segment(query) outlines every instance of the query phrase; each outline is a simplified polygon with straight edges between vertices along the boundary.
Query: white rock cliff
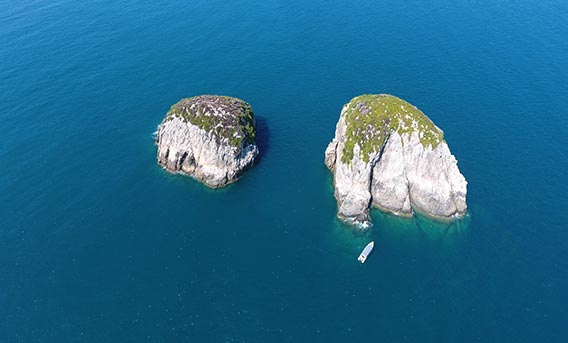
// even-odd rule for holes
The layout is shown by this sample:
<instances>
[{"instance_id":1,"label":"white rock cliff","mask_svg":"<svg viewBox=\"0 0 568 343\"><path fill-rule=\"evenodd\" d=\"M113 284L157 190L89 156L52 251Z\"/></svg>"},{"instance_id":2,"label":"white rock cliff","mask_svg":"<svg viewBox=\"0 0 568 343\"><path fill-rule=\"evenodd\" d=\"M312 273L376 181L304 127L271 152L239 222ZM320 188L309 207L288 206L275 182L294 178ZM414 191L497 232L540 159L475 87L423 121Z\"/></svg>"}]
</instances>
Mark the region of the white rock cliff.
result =
<instances>
[{"instance_id":1,"label":"white rock cliff","mask_svg":"<svg viewBox=\"0 0 568 343\"><path fill-rule=\"evenodd\" d=\"M411 216L415 210L436 218L446 219L464 215L467 208L466 202L467 182L459 170L456 161L443 137L443 132L437 127L419 110L403 100L393 96L381 94L379 95L365 95L354 98L343 108L334 137L325 152L325 163L334 175L335 196L338 203L338 216L349 222L364 224L369 224L369 207L373 206L400 215Z\"/></svg>"},{"instance_id":2,"label":"white rock cliff","mask_svg":"<svg viewBox=\"0 0 568 343\"><path fill-rule=\"evenodd\" d=\"M172 107L158 128L157 137L158 150L157 155L158 163L171 172L177 172L189 175L213 188L222 187L237 180L247 168L251 167L259 153L255 140L255 125L254 116L250 105L239 99L221 96L214 96L206 95L181 100Z\"/></svg>"}]
</instances>

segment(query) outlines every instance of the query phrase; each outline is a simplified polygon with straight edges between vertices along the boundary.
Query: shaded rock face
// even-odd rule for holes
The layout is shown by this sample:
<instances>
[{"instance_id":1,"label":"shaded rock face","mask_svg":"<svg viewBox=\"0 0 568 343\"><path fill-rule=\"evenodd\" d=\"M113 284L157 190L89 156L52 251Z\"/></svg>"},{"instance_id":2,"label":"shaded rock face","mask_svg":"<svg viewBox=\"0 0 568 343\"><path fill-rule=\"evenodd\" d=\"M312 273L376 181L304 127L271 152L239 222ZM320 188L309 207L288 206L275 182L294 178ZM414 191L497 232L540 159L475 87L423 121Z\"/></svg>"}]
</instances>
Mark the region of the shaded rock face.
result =
<instances>
[{"instance_id":1,"label":"shaded rock face","mask_svg":"<svg viewBox=\"0 0 568 343\"><path fill-rule=\"evenodd\" d=\"M466 204L467 182L459 170L456 161L443 137L443 132L438 128L419 110L403 100L393 96L381 94L379 95L365 95L354 98L344 106L336 128L335 136L328 146L325 153L325 163L334 175L335 196L338 203L338 216L346 221L365 225L369 224L369 208L373 206L400 215L411 216L415 210L436 218L447 219L464 215L467 208Z\"/></svg>"},{"instance_id":2,"label":"shaded rock face","mask_svg":"<svg viewBox=\"0 0 568 343\"><path fill-rule=\"evenodd\" d=\"M158 128L157 137L157 144L158 148L157 157L158 163L171 172L180 172L191 176L209 186L215 188L222 187L237 180L247 168L252 166L259 153L255 140L256 134L254 116L250 105L242 100L230 97L205 95L181 100L172 107Z\"/></svg>"}]
</instances>

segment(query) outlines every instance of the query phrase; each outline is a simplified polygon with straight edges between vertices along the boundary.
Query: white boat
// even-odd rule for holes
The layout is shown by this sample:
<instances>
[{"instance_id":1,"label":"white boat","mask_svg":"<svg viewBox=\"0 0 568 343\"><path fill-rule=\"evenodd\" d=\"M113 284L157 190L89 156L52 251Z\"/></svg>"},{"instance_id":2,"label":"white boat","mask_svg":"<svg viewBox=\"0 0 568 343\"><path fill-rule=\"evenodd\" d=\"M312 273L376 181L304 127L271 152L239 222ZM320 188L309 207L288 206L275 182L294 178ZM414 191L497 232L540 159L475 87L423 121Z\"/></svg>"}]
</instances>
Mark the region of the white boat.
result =
<instances>
[{"instance_id":1,"label":"white boat","mask_svg":"<svg viewBox=\"0 0 568 343\"><path fill-rule=\"evenodd\" d=\"M369 243L368 243L363 250L359 256L358 259L361 263L364 263L369 255L372 251L374 247L374 241L373 241Z\"/></svg>"}]
</instances>

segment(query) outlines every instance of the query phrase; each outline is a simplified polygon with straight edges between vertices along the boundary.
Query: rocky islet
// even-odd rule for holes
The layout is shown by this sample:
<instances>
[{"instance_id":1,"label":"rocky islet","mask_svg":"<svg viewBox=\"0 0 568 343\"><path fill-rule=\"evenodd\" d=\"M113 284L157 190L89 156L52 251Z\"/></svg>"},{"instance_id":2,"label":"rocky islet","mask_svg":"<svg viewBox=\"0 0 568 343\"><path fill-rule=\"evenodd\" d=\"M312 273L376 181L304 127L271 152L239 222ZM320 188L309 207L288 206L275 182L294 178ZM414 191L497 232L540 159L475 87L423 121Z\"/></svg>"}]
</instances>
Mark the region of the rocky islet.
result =
<instances>
[{"instance_id":1,"label":"rocky islet","mask_svg":"<svg viewBox=\"0 0 568 343\"><path fill-rule=\"evenodd\" d=\"M395 96L383 94L357 96L344 106L336 127L335 136L328 146L325 153L325 163L332 172L339 217L353 223L369 224L369 208L373 206L399 215L410 216L416 211L440 219L448 219L462 216L466 213L467 207L466 202L467 182L458 169L457 161L450 151L442 131L421 111L409 103Z\"/></svg>"},{"instance_id":2,"label":"rocky islet","mask_svg":"<svg viewBox=\"0 0 568 343\"><path fill-rule=\"evenodd\" d=\"M254 114L250 105L243 100L225 96L204 95L184 99L173 105L158 128L156 140L158 148L157 159L159 164L171 172L177 172L189 175L208 186L214 188L219 188L236 181L249 168L253 165L259 153L258 147L255 140L256 136Z\"/></svg>"},{"instance_id":3,"label":"rocky islet","mask_svg":"<svg viewBox=\"0 0 568 343\"><path fill-rule=\"evenodd\" d=\"M336 127L335 136L325 151L325 163L332 172L339 217L351 223L369 224L369 207L374 207L400 215L410 216L416 211L441 219L460 217L466 212L467 182L458 169L457 161L450 151L442 131L423 113L413 105L397 97L386 94L368 94L356 97L344 106ZM222 187L237 180L245 171L253 165L259 153L256 143L255 119L251 106L243 100L225 96L202 95L182 100L173 105L160 125L157 133L158 163L168 170L189 175L213 188Z\"/></svg>"}]
</instances>

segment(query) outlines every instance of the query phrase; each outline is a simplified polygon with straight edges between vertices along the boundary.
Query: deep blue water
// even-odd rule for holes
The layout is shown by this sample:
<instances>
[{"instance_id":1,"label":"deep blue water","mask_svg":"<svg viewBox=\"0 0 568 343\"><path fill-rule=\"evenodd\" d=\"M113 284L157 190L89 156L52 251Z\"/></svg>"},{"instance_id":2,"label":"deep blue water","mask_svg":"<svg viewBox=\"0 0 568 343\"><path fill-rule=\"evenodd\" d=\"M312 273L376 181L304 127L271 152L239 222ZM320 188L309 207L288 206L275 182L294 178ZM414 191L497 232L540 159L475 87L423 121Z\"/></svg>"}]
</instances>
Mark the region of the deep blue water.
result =
<instances>
[{"instance_id":1,"label":"deep blue water","mask_svg":"<svg viewBox=\"0 0 568 343\"><path fill-rule=\"evenodd\" d=\"M0 2L0 332L1 342L568 342L568 236L567 221L568 129L568 3L562 0L440 1L204 1L21 0ZM451 225L437 224L423 218L401 219L375 211L373 229L360 234L336 221L331 176L323 164L323 152L333 133L342 105L361 93L393 93L418 106L441 127L468 183L469 216ZM170 106L181 98L205 93L237 96L251 103L257 116L262 160L236 184L214 192L188 178L167 174L156 165L152 133ZM357 253L372 238L377 246L365 266L357 263Z\"/></svg>"}]
</instances>

